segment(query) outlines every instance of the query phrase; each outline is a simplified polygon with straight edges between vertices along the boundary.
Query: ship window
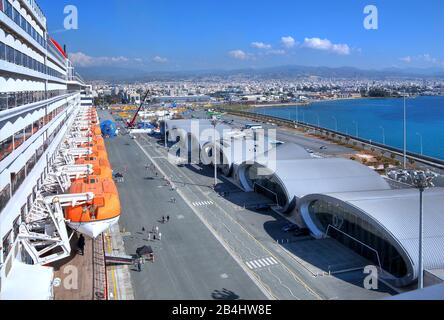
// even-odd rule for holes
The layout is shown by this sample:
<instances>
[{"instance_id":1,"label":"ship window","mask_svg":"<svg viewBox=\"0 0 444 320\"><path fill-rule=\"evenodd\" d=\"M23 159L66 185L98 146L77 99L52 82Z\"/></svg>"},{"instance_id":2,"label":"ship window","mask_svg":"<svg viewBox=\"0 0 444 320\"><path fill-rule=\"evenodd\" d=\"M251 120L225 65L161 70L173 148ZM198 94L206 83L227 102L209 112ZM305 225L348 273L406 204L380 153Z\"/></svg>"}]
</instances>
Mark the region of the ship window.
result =
<instances>
[{"instance_id":1,"label":"ship window","mask_svg":"<svg viewBox=\"0 0 444 320\"><path fill-rule=\"evenodd\" d=\"M24 130L20 130L14 134L14 150L18 148L24 141Z\"/></svg>"},{"instance_id":2,"label":"ship window","mask_svg":"<svg viewBox=\"0 0 444 320\"><path fill-rule=\"evenodd\" d=\"M3 247L3 261L5 261L8 256L12 246L12 233L10 230L5 236L3 239L2 245Z\"/></svg>"},{"instance_id":3,"label":"ship window","mask_svg":"<svg viewBox=\"0 0 444 320\"><path fill-rule=\"evenodd\" d=\"M28 125L25 129L25 140L27 140L31 137L33 133L32 132L32 124Z\"/></svg>"},{"instance_id":4,"label":"ship window","mask_svg":"<svg viewBox=\"0 0 444 320\"><path fill-rule=\"evenodd\" d=\"M29 160L28 160L26 164L26 169L28 175L34 167L36 163L36 156L34 153Z\"/></svg>"},{"instance_id":5,"label":"ship window","mask_svg":"<svg viewBox=\"0 0 444 320\"><path fill-rule=\"evenodd\" d=\"M0 60L6 60L6 45L4 43L0 42Z\"/></svg>"},{"instance_id":6,"label":"ship window","mask_svg":"<svg viewBox=\"0 0 444 320\"><path fill-rule=\"evenodd\" d=\"M11 195L10 192L10 184L8 184L1 190L0 195L0 211L6 206L9 200Z\"/></svg>"},{"instance_id":7,"label":"ship window","mask_svg":"<svg viewBox=\"0 0 444 320\"><path fill-rule=\"evenodd\" d=\"M17 239L18 233L19 235L20 219L21 217L20 216L16 218L13 223L13 235L14 239Z\"/></svg>"},{"instance_id":8,"label":"ship window","mask_svg":"<svg viewBox=\"0 0 444 320\"><path fill-rule=\"evenodd\" d=\"M5 5L6 9L5 12L8 17L12 19L12 9L13 9L12 5L9 1L5 1L6 3L6 7Z\"/></svg>"},{"instance_id":9,"label":"ship window","mask_svg":"<svg viewBox=\"0 0 444 320\"><path fill-rule=\"evenodd\" d=\"M13 140L11 135L10 137L0 142L0 161L7 157L13 150Z\"/></svg>"},{"instance_id":10,"label":"ship window","mask_svg":"<svg viewBox=\"0 0 444 320\"><path fill-rule=\"evenodd\" d=\"M13 9L13 19L16 24L20 26L20 22L21 16L18 11L14 8Z\"/></svg>"},{"instance_id":11,"label":"ship window","mask_svg":"<svg viewBox=\"0 0 444 320\"><path fill-rule=\"evenodd\" d=\"M20 186L24 180L25 178L25 167L24 167L17 173L11 173L12 192L14 194Z\"/></svg>"},{"instance_id":12,"label":"ship window","mask_svg":"<svg viewBox=\"0 0 444 320\"><path fill-rule=\"evenodd\" d=\"M6 58L8 62L13 63L14 63L14 49L11 47L7 45L6 46Z\"/></svg>"}]
</instances>

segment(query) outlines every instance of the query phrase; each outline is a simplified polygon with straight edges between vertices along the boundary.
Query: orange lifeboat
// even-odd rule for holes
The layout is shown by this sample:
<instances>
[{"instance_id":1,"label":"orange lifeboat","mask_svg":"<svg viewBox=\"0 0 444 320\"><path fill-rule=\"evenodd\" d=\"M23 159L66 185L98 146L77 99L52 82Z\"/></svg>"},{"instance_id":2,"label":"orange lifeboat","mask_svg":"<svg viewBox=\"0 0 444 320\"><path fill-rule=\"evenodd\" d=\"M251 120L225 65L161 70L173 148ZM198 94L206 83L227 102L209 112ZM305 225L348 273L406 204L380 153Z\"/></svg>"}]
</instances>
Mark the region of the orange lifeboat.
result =
<instances>
[{"instance_id":1,"label":"orange lifeboat","mask_svg":"<svg viewBox=\"0 0 444 320\"><path fill-rule=\"evenodd\" d=\"M94 175L96 175L103 179L113 179L113 172L109 163L108 160L95 157L89 157L85 159L80 159L76 161L76 164L82 165L89 164L93 166Z\"/></svg>"},{"instance_id":2,"label":"orange lifeboat","mask_svg":"<svg viewBox=\"0 0 444 320\"><path fill-rule=\"evenodd\" d=\"M71 186L69 192L75 194L91 192L94 193L94 198L91 202L81 206L71 207L65 208L65 217L69 226L74 230L94 238L98 236L111 226L118 222L121 212L120 200L116 186L113 180L107 179L103 179L97 176L90 176L90 177L74 181Z\"/></svg>"}]
</instances>

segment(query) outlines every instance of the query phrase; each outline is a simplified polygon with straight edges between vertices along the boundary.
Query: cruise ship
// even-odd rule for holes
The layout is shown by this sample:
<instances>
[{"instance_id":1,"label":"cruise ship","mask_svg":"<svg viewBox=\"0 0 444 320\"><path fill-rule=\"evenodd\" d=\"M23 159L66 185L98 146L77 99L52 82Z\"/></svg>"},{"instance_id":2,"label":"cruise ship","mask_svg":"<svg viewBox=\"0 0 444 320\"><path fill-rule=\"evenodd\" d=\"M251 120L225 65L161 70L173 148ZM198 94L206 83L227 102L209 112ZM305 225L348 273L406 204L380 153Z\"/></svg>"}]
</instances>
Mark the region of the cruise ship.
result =
<instances>
[{"instance_id":1,"label":"cruise ship","mask_svg":"<svg viewBox=\"0 0 444 320\"><path fill-rule=\"evenodd\" d=\"M53 270L51 264L71 255L70 238L75 231L95 238L113 223L117 222L121 210L116 189L111 178L95 177L97 169L89 161L88 157L98 156L93 152L99 150L96 142L104 148L96 111L92 106L92 89L75 70L66 49L48 34L46 18L35 0L0 0L0 250L0 299L52 299ZM112 205L113 216L107 216L107 206ZM93 191L98 189L101 193L97 196ZM82 193L69 193L75 189ZM77 211L81 212L80 217L76 216ZM101 189L112 190L107 193Z\"/></svg>"}]
</instances>

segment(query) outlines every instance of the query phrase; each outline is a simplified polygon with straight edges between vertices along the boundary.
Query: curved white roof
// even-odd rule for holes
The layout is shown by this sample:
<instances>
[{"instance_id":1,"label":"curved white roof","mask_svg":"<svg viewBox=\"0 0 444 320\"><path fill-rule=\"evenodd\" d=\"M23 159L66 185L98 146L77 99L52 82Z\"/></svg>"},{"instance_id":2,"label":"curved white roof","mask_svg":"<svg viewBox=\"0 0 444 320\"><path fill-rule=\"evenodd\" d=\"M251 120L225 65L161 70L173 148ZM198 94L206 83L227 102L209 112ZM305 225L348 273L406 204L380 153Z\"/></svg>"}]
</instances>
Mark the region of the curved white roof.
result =
<instances>
[{"instance_id":1,"label":"curved white roof","mask_svg":"<svg viewBox=\"0 0 444 320\"><path fill-rule=\"evenodd\" d=\"M306 195L316 193L324 193L371 190L389 190L390 186L379 174L365 166L355 161L339 158L327 158L315 159L282 160L277 159L275 163L275 173L287 190L290 197L294 197L300 198Z\"/></svg>"},{"instance_id":2,"label":"curved white roof","mask_svg":"<svg viewBox=\"0 0 444 320\"><path fill-rule=\"evenodd\" d=\"M315 194L302 198L299 205L305 221L312 230L313 224L308 221L303 207L316 200L326 200L344 204L351 208L386 234L388 239L392 239L403 250L411 269L410 282L417 278L417 272L419 245L419 191L415 189L396 189L392 190L319 194ZM444 268L444 188L435 188L424 191L424 269L439 269ZM316 233L316 229L311 231Z\"/></svg>"}]
</instances>

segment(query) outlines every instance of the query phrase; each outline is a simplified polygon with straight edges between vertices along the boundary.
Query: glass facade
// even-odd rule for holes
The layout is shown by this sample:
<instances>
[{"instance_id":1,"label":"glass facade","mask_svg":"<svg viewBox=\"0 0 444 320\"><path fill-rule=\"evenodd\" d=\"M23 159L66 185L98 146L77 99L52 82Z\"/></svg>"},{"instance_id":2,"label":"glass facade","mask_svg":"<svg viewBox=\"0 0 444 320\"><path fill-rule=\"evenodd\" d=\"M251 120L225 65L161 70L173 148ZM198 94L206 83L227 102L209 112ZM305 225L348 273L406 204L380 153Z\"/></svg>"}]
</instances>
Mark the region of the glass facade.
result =
<instances>
[{"instance_id":1,"label":"glass facade","mask_svg":"<svg viewBox=\"0 0 444 320\"><path fill-rule=\"evenodd\" d=\"M0 10L2 11L12 20L20 27L30 36L38 43L44 48L46 48L46 41L44 37L40 35L24 17L16 10L8 0L0 0Z\"/></svg>"},{"instance_id":2,"label":"glass facade","mask_svg":"<svg viewBox=\"0 0 444 320\"><path fill-rule=\"evenodd\" d=\"M9 109L33 103L50 99L72 93L76 93L78 91L68 90L50 90L48 91L32 91L12 92L4 93L0 92L0 111Z\"/></svg>"},{"instance_id":3,"label":"glass facade","mask_svg":"<svg viewBox=\"0 0 444 320\"><path fill-rule=\"evenodd\" d=\"M53 69L23 53L1 42L0 43L0 59L16 65L24 67L35 71L44 74L57 78L66 80L66 75L65 75L54 69Z\"/></svg>"},{"instance_id":4,"label":"glass facade","mask_svg":"<svg viewBox=\"0 0 444 320\"><path fill-rule=\"evenodd\" d=\"M281 207L286 207L288 204L288 199L285 191L283 187L277 177L270 171L268 175L266 171L262 172L262 170L270 170L265 168L260 166L252 165L247 170L246 174L247 180L251 188L256 192L263 195L271 200ZM259 167L261 171L259 175Z\"/></svg>"},{"instance_id":5,"label":"glass facade","mask_svg":"<svg viewBox=\"0 0 444 320\"><path fill-rule=\"evenodd\" d=\"M308 208L309 213L312 220L318 229L335 239L347 247L369 260L375 265L381 264L382 268L389 273L398 278L403 277L407 275L407 267L402 257L397 250L384 235L379 228L346 209L338 205L328 202L319 200L311 203Z\"/></svg>"}]
</instances>

